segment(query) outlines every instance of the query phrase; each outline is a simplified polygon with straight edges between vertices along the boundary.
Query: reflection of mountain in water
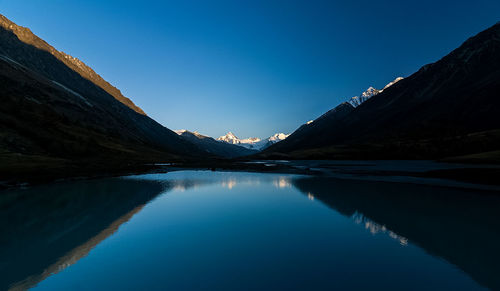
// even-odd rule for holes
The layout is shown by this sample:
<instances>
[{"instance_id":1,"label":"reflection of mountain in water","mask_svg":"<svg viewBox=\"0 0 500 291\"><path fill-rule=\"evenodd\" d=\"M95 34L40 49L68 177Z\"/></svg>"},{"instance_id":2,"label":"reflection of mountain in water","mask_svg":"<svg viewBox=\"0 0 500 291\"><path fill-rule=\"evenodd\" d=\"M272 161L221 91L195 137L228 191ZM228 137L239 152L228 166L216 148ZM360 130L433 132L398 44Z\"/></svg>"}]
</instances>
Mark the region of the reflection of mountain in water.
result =
<instances>
[{"instance_id":1,"label":"reflection of mountain in water","mask_svg":"<svg viewBox=\"0 0 500 291\"><path fill-rule=\"evenodd\" d=\"M418 245L429 253L439 256L456 265L481 284L492 289L500 289L500 279L496 276L500 271L500 254L497 250L500 240L500 230L497 225L500 220L500 197L486 193L395 183L363 182L317 177L306 177L236 173L210 173L198 172L194 175L188 172L165 175L148 175L125 178L74 182L37 187L29 190L3 192L0 198L0 289L26 289L73 264L86 255L97 245L115 232L147 203L167 190L185 190L217 184L230 189L236 186L266 184L279 188L296 187L312 200L319 200L342 214L347 216L373 233L384 233L404 245L409 242Z\"/></svg>"},{"instance_id":2,"label":"reflection of mountain in water","mask_svg":"<svg viewBox=\"0 0 500 291\"><path fill-rule=\"evenodd\" d=\"M203 178L168 178L137 176L128 178L82 181L42 186L26 190L4 192L0 197L0 270L0 291L8 288L22 290L32 287L52 274L59 272L87 255L95 246L118 230L120 226L141 210L144 205L163 192L172 190L183 191L215 184L231 189L237 185L255 185L263 181L262 177L243 175L222 175L218 177L210 176ZM270 181L277 187L290 187L289 178L284 176L274 177L269 176Z\"/></svg>"},{"instance_id":3,"label":"reflection of mountain in water","mask_svg":"<svg viewBox=\"0 0 500 291\"><path fill-rule=\"evenodd\" d=\"M500 218L500 198L495 194L406 184L371 182L357 182L318 177L293 179L293 185L305 194L319 200L340 213L356 220L362 215L364 222L372 223L367 228L374 227L387 232L387 234L399 240L407 238L411 243L418 245L429 253L443 258L459 267L479 283L491 289L500 289L500 253L498 249L500 242L500 229L498 225Z\"/></svg>"},{"instance_id":4,"label":"reflection of mountain in water","mask_svg":"<svg viewBox=\"0 0 500 291\"><path fill-rule=\"evenodd\" d=\"M121 224L125 223L147 203L163 192L168 185L156 182L126 179L110 179L102 180L84 181L53 185L20 191L4 192L0 197L0 273L0 290L9 288L22 290L32 287L47 277L62 270L85 256L94 247L117 230Z\"/></svg>"},{"instance_id":5,"label":"reflection of mountain in water","mask_svg":"<svg viewBox=\"0 0 500 291\"><path fill-rule=\"evenodd\" d=\"M243 172L239 173L229 172L213 172L197 171L195 179L193 176L193 172L186 171L188 172L172 172L169 176L153 174L130 177L130 179L152 180L160 182L169 186L170 189L176 191L184 191L217 184L230 190L237 186L257 186L266 183L270 183L277 188L287 188L292 187L290 175L266 175L251 173L247 173Z\"/></svg>"},{"instance_id":6,"label":"reflection of mountain in water","mask_svg":"<svg viewBox=\"0 0 500 291\"><path fill-rule=\"evenodd\" d=\"M390 230L384 225L379 224L364 216L363 214L357 212L352 215L352 219L353 218L355 223L358 224L362 225L373 234L386 234L393 239L398 240L401 245L406 246L408 243L408 239L402 236L401 236Z\"/></svg>"}]
</instances>

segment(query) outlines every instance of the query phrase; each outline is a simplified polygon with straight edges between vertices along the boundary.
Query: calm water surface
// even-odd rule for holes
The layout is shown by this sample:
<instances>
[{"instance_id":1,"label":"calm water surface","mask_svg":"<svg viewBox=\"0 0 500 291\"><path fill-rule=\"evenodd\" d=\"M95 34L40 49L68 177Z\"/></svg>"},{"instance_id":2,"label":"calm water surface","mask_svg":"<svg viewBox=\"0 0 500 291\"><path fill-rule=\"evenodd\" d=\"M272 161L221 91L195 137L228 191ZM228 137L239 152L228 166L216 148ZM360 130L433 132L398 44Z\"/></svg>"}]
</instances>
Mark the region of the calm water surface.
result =
<instances>
[{"instance_id":1,"label":"calm water surface","mask_svg":"<svg viewBox=\"0 0 500 291\"><path fill-rule=\"evenodd\" d=\"M272 174L193 171L182 171L169 173L56 184L0 193L0 289L77 290L198 290L325 289L457 290L500 289L500 193L474 191L416 185Z\"/></svg>"}]
</instances>

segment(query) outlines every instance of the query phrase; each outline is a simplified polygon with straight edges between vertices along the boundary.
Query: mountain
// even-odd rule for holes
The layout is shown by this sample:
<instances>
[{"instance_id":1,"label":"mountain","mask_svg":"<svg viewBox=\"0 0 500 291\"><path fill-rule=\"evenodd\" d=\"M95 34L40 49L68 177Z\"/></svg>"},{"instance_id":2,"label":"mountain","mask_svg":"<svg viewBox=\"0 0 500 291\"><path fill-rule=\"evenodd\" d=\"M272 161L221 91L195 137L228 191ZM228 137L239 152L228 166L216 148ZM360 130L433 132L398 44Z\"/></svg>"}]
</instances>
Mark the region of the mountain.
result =
<instances>
[{"instance_id":1,"label":"mountain","mask_svg":"<svg viewBox=\"0 0 500 291\"><path fill-rule=\"evenodd\" d=\"M370 87L359 96L355 96L351 98L348 102L354 107L356 107L360 105L366 101L370 98L380 93L381 91L376 89L372 87Z\"/></svg>"},{"instance_id":2,"label":"mountain","mask_svg":"<svg viewBox=\"0 0 500 291\"><path fill-rule=\"evenodd\" d=\"M19 26L14 23L1 14L0 17L0 26L6 30L10 31L16 35L19 40L36 48L50 53L57 59L63 63L68 67L79 74L84 78L90 81L101 88L131 109L141 114L145 115L144 111L133 103L129 98L123 96L121 92L106 81L92 69L80 60L56 49L32 33L30 29L25 27ZM15 51L15 46L7 46L3 49L11 51L6 55L16 58L12 55L17 55L17 58L23 58L23 51ZM44 66L43 62L41 61L36 65ZM51 68L44 68L40 70L48 70Z\"/></svg>"},{"instance_id":3,"label":"mountain","mask_svg":"<svg viewBox=\"0 0 500 291\"><path fill-rule=\"evenodd\" d=\"M387 84L384 88L380 90L370 87L358 96L353 97L330 110L315 120L310 121L300 127L288 137L286 142L280 144L280 149L283 150L292 149L296 147L308 146L315 147L315 140L310 138L312 136L320 136L325 134L324 128L341 120L350 113L357 107L372 97L375 96L404 78L399 77Z\"/></svg>"},{"instance_id":4,"label":"mountain","mask_svg":"<svg viewBox=\"0 0 500 291\"><path fill-rule=\"evenodd\" d=\"M232 132L228 132L225 136L221 136L216 140L221 142L240 146L249 149L260 151L274 144L287 138L289 135L282 133L277 133L272 136L265 139L256 138L256 137L244 139L240 139L233 134Z\"/></svg>"},{"instance_id":5,"label":"mountain","mask_svg":"<svg viewBox=\"0 0 500 291\"><path fill-rule=\"evenodd\" d=\"M274 144L286 139L291 134L277 133L273 135L262 141L266 142L258 149L262 151L263 150Z\"/></svg>"},{"instance_id":6,"label":"mountain","mask_svg":"<svg viewBox=\"0 0 500 291\"><path fill-rule=\"evenodd\" d=\"M138 162L171 159L183 159L190 156L202 157L207 156L205 152L145 115L142 110L82 62L53 48L26 28L18 26L3 16L0 16L0 95L2 99L0 110L0 150L1 154L0 173L2 177L12 175L17 171L24 172L28 167L35 171L39 168L56 168L64 174L69 166L76 170L83 168L83 164L93 163L89 168L108 167L111 163L119 167Z\"/></svg>"},{"instance_id":7,"label":"mountain","mask_svg":"<svg viewBox=\"0 0 500 291\"><path fill-rule=\"evenodd\" d=\"M234 144L216 141L216 140L208 136L202 135L197 132L192 132L185 130L176 130L175 132L183 138L192 143L197 145L200 148L211 154L222 157L231 158L249 155L257 153L257 151L240 146Z\"/></svg>"},{"instance_id":8,"label":"mountain","mask_svg":"<svg viewBox=\"0 0 500 291\"><path fill-rule=\"evenodd\" d=\"M348 102L354 107L356 107L360 105L372 97L382 92L399 81L403 79L403 77L398 77L393 81L387 84L383 89L379 90L372 87L370 87L359 96L355 96L351 98Z\"/></svg>"},{"instance_id":9,"label":"mountain","mask_svg":"<svg viewBox=\"0 0 500 291\"><path fill-rule=\"evenodd\" d=\"M379 91L381 92L386 89L390 87L396 83L404 79L403 77L397 77L396 79L389 83L381 90Z\"/></svg>"},{"instance_id":10,"label":"mountain","mask_svg":"<svg viewBox=\"0 0 500 291\"><path fill-rule=\"evenodd\" d=\"M275 143L279 142L287 138L290 134L278 133L275 134L267 139L269 141L274 144Z\"/></svg>"},{"instance_id":11,"label":"mountain","mask_svg":"<svg viewBox=\"0 0 500 291\"><path fill-rule=\"evenodd\" d=\"M500 157L500 22L490 28L470 38L459 47L437 62L424 66L414 74L384 89L356 107L351 104L342 104L308 125L304 125L284 141L268 148L262 153L260 157L319 158L344 159L361 158L387 158L434 159L473 155L477 158Z\"/></svg>"},{"instance_id":12,"label":"mountain","mask_svg":"<svg viewBox=\"0 0 500 291\"><path fill-rule=\"evenodd\" d=\"M267 155L284 154L293 151L297 148L308 147L314 147L316 140L312 137L326 134L324 128L341 120L347 115L352 112L355 108L350 102L344 102L330 110L318 118L304 124L291 134L286 140L279 143L280 144L273 145L265 149L262 153L265 158Z\"/></svg>"}]
</instances>

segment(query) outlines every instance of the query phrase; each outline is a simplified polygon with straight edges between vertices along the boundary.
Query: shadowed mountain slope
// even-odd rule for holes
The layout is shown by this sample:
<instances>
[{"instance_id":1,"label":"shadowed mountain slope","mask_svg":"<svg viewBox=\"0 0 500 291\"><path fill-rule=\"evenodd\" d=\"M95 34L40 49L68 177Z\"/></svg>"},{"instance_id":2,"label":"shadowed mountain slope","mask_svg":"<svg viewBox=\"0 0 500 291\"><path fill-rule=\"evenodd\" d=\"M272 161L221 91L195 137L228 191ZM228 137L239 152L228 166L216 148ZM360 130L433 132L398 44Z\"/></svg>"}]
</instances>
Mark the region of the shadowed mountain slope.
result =
<instances>
[{"instance_id":1,"label":"shadowed mountain slope","mask_svg":"<svg viewBox=\"0 0 500 291\"><path fill-rule=\"evenodd\" d=\"M436 62L425 66L409 77L399 81L346 114L339 114L330 120L314 126L300 128L287 139L265 150L262 156L282 155L299 158L438 158L499 150L500 143L500 23L472 37L448 55Z\"/></svg>"},{"instance_id":2,"label":"shadowed mountain slope","mask_svg":"<svg viewBox=\"0 0 500 291\"><path fill-rule=\"evenodd\" d=\"M0 27L13 33L20 40L24 43L49 53L68 67L79 74L84 78L90 81L101 88L131 109L141 114L145 114L143 110L137 106L128 98L123 96L121 92L106 81L91 68L78 59L57 50L46 42L38 37L28 28L17 25L2 15L0 15ZM47 66L42 59L35 59L36 55L28 54L26 50L19 49L19 47L14 44L9 47L7 38L2 41L7 41L3 47L11 58L18 59L21 63L25 62L33 64L36 63L36 71L44 75L55 75L62 74L65 72Z\"/></svg>"},{"instance_id":3,"label":"shadowed mountain slope","mask_svg":"<svg viewBox=\"0 0 500 291\"><path fill-rule=\"evenodd\" d=\"M300 127L295 131L286 139L275 145L270 147L266 152L272 149L277 148L285 151L289 149L293 149L296 147L314 147L317 140L311 137L324 135L325 133L324 129L332 124L339 122L355 109L350 103L344 102L324 114L312 122L308 122Z\"/></svg>"},{"instance_id":4,"label":"shadowed mountain slope","mask_svg":"<svg viewBox=\"0 0 500 291\"><path fill-rule=\"evenodd\" d=\"M183 159L187 157L205 157L209 154L148 117L138 108L126 99L115 89L84 64L56 50L35 36L27 29L19 27L1 16L0 35L0 95L2 102L0 109L0 156L2 160L0 172L3 176L28 168L36 164L64 168L76 162L105 164L112 162L118 164L128 164L136 162L175 159Z\"/></svg>"}]
</instances>

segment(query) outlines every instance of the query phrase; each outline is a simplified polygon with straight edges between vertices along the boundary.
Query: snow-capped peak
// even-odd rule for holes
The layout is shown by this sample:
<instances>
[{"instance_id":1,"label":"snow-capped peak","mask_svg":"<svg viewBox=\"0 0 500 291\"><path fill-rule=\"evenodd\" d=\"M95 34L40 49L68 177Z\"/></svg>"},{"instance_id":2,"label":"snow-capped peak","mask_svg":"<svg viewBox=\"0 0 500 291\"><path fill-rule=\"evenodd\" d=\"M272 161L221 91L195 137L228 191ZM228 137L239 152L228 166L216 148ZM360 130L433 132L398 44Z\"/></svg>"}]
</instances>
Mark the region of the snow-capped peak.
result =
<instances>
[{"instance_id":1,"label":"snow-capped peak","mask_svg":"<svg viewBox=\"0 0 500 291\"><path fill-rule=\"evenodd\" d=\"M403 77L398 77L393 81L387 84L383 89L379 90L372 87L370 87L359 96L355 96L351 98L348 102L354 107L356 107L360 105L372 97L379 94L391 86L403 79Z\"/></svg>"},{"instance_id":2,"label":"snow-capped peak","mask_svg":"<svg viewBox=\"0 0 500 291\"><path fill-rule=\"evenodd\" d=\"M228 138L238 139L232 132L228 132L225 136Z\"/></svg>"},{"instance_id":3,"label":"snow-capped peak","mask_svg":"<svg viewBox=\"0 0 500 291\"><path fill-rule=\"evenodd\" d=\"M369 98L379 93L380 91L372 87L369 87L368 89L361 94L361 97Z\"/></svg>"},{"instance_id":4,"label":"snow-capped peak","mask_svg":"<svg viewBox=\"0 0 500 291\"><path fill-rule=\"evenodd\" d=\"M261 150L267 147L288 137L288 134L281 133L277 133L270 137L266 139L262 139L255 137L248 138L244 139L240 139L236 137L233 133L230 132L225 135L216 139L219 141L237 145L242 146L249 149Z\"/></svg>"},{"instance_id":5,"label":"snow-capped peak","mask_svg":"<svg viewBox=\"0 0 500 291\"><path fill-rule=\"evenodd\" d=\"M222 136L221 136L216 140L226 142L232 144L238 144L240 143L240 139L233 134L232 132L228 132L226 135Z\"/></svg>"},{"instance_id":6,"label":"snow-capped peak","mask_svg":"<svg viewBox=\"0 0 500 291\"><path fill-rule=\"evenodd\" d=\"M285 139L291 134L277 133L267 139L272 142L277 142Z\"/></svg>"}]
</instances>

